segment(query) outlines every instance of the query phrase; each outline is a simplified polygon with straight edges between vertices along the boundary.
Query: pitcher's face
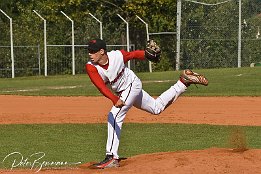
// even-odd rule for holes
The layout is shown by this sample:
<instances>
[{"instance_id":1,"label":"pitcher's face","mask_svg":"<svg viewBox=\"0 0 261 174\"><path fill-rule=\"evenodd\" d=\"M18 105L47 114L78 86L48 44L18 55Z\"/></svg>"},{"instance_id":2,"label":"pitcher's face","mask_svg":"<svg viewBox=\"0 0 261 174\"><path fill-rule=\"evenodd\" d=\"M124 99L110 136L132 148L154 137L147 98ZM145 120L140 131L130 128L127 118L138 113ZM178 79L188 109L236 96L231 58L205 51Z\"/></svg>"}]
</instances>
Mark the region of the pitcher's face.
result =
<instances>
[{"instance_id":1,"label":"pitcher's face","mask_svg":"<svg viewBox=\"0 0 261 174\"><path fill-rule=\"evenodd\" d=\"M104 54L104 49L100 49L100 50L96 52L94 51L89 50L89 54L90 60L94 63L99 63L102 58L102 57Z\"/></svg>"}]
</instances>

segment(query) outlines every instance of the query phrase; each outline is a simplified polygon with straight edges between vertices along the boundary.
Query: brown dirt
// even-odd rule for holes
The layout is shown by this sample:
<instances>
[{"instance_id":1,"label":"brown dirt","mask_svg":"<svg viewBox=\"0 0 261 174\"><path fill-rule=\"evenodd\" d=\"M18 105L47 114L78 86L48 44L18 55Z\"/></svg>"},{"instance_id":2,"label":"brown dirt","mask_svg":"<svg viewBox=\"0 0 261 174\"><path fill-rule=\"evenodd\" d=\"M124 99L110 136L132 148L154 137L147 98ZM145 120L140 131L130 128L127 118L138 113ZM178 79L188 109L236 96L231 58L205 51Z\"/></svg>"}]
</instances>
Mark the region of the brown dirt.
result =
<instances>
[{"instance_id":1,"label":"brown dirt","mask_svg":"<svg viewBox=\"0 0 261 174\"><path fill-rule=\"evenodd\" d=\"M181 174L190 173L196 174L209 173L225 173L236 174L240 173L249 174L261 173L261 149L253 149L242 152L237 152L227 149L217 149L213 148L204 150L147 154L135 156L121 162L121 167L116 169L94 170L84 168L61 170L63 169L53 170L42 170L40 173L101 173L137 173L141 174L146 173L177 173ZM161 114L157 116L152 115L134 108L129 111L127 116L124 122L147 123L176 123L199 124L226 125L238 125L261 126L261 97L180 97L177 102L169 107ZM107 113L111 107L111 102L107 99L103 97L39 97L17 96L0 96L0 124L32 124L36 123L40 124L45 123L105 123L107 119ZM24 170L18 170L12 171L2 170L0 173L31 173L36 171Z\"/></svg>"}]
</instances>

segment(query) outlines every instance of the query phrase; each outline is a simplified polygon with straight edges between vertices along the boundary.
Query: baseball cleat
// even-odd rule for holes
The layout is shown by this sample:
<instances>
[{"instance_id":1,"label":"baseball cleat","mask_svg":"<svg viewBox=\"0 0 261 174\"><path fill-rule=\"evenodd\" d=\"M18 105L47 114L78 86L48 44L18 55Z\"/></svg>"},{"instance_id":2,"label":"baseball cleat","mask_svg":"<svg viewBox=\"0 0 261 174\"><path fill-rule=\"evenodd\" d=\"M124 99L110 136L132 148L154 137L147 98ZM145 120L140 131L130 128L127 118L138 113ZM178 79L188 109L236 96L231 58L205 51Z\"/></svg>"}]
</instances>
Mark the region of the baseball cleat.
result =
<instances>
[{"instance_id":1,"label":"baseball cleat","mask_svg":"<svg viewBox=\"0 0 261 174\"><path fill-rule=\"evenodd\" d=\"M113 155L106 155L105 159L102 161L98 163L92 165L91 168L96 169L112 168L118 167L120 166L119 164L119 160L114 158L113 159Z\"/></svg>"},{"instance_id":2,"label":"baseball cleat","mask_svg":"<svg viewBox=\"0 0 261 174\"><path fill-rule=\"evenodd\" d=\"M204 75L199 74L192 71L188 69L187 69L183 71L182 70L180 77L180 81L182 82L187 86L189 86L191 84L200 84L206 86L208 85L208 81L206 77L204 77Z\"/></svg>"}]
</instances>

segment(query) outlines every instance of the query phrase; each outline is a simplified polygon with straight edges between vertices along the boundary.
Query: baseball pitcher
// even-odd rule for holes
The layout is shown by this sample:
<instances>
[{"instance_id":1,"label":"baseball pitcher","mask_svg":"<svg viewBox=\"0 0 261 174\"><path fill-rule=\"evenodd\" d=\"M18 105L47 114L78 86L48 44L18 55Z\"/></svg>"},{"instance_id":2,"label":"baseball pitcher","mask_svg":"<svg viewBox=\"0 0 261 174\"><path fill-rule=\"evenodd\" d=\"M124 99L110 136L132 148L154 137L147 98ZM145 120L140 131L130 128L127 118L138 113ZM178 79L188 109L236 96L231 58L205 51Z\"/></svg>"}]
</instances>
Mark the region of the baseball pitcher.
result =
<instances>
[{"instance_id":1,"label":"baseball pitcher","mask_svg":"<svg viewBox=\"0 0 261 174\"><path fill-rule=\"evenodd\" d=\"M106 156L104 160L91 166L94 168L104 168L119 167L119 157L118 150L120 141L120 137L123 121L129 109L133 106L137 108L156 115L160 114L170 104L176 101L179 96L184 92L190 84L199 84L207 86L209 81L205 77L190 70L186 70L182 71L179 80L157 98L155 99L142 89L142 84L140 79L136 76L134 72L124 65L131 59L146 60L159 63L161 51L158 45L152 40L148 41L147 47L143 50L137 50L128 52L123 50L115 50L108 52L106 50L106 44L104 40L96 39L88 42L89 61L86 65L86 71L92 82L104 96L111 100L113 105L108 115L108 132L106 150Z\"/></svg>"}]
</instances>

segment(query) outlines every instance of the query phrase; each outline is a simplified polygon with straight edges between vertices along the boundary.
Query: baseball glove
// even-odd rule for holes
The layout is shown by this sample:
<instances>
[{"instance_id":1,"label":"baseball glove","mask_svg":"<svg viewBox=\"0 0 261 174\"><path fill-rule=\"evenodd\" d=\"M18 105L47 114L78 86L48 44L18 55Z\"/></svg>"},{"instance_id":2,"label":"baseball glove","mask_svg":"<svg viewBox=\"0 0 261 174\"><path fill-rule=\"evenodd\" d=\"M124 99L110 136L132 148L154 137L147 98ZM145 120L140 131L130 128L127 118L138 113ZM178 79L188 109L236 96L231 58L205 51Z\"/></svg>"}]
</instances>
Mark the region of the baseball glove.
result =
<instances>
[{"instance_id":1,"label":"baseball glove","mask_svg":"<svg viewBox=\"0 0 261 174\"><path fill-rule=\"evenodd\" d=\"M161 50L154 40L149 40L147 43L147 45L145 49L145 58L150 61L156 63L158 63L160 60Z\"/></svg>"}]
</instances>

